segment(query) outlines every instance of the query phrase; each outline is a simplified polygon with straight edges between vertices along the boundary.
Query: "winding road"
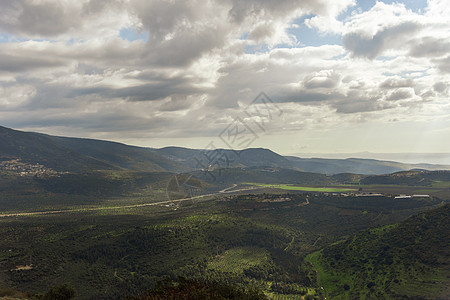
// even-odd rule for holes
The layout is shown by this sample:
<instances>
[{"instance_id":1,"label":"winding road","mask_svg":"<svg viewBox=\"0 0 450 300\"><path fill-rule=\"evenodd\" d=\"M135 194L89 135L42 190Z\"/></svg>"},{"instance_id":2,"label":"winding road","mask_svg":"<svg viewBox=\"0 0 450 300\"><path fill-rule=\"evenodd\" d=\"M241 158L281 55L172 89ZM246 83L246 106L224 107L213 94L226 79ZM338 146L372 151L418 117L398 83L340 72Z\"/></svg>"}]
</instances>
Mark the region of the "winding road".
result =
<instances>
[{"instance_id":1,"label":"winding road","mask_svg":"<svg viewBox=\"0 0 450 300\"><path fill-rule=\"evenodd\" d=\"M148 203L129 205L125 205L106 207L74 208L76 209L58 210L28 212L16 213L0 214L0 218L5 217L18 217L23 216L46 215L57 214L79 212L86 212L93 211L108 210L128 208L135 208L151 206L156 206L168 204L173 203L177 203L190 200L211 196L221 195L221 194L238 192L257 189L261 187L255 187L245 188L234 190L229 190L234 188L238 185L233 183L233 185L220 191L216 193L207 194L201 195L185 198L170 200Z\"/></svg>"}]
</instances>

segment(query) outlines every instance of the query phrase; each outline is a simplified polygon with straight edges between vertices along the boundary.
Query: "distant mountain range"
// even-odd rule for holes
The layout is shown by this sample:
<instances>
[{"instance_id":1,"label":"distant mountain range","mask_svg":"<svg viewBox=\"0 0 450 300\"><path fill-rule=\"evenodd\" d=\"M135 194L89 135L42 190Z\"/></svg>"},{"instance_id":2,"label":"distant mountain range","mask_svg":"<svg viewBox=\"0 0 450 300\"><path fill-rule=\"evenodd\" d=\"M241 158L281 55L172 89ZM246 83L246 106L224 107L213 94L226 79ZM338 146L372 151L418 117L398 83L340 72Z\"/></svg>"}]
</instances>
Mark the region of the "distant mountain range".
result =
<instances>
[{"instance_id":1,"label":"distant mountain range","mask_svg":"<svg viewBox=\"0 0 450 300\"><path fill-rule=\"evenodd\" d=\"M301 157L306 158L317 158L342 159L355 157L359 158L372 159L387 161L395 161L410 164L423 163L425 162L431 164L450 164L450 153L386 153L370 152L364 151L366 152L342 153L299 153L291 154L291 156Z\"/></svg>"},{"instance_id":2,"label":"distant mountain range","mask_svg":"<svg viewBox=\"0 0 450 300\"><path fill-rule=\"evenodd\" d=\"M0 126L0 161L19 159L23 162L33 164L37 163L58 171L124 170L152 172L172 172L179 173L192 171L213 170L228 168L240 168L267 167L326 174L350 173L372 175L386 174L413 169L436 170L450 170L450 165L418 164L406 164L397 162L355 158L341 159L304 158L290 156L282 156L268 149L258 148L251 148L237 151L225 149L215 149L207 150L176 147L167 147L159 149L131 146L120 143L100 140L52 136L40 133L26 132L11 129Z\"/></svg>"}]
</instances>

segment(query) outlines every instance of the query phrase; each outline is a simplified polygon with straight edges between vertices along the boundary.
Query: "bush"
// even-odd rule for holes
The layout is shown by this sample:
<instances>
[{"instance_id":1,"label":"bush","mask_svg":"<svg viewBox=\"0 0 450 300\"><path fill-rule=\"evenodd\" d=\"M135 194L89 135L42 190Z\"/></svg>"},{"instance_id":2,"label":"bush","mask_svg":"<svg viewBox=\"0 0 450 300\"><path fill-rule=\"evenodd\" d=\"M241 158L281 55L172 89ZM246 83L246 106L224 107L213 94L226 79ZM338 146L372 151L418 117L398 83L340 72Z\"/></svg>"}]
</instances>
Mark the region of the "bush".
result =
<instances>
[{"instance_id":1,"label":"bush","mask_svg":"<svg viewBox=\"0 0 450 300\"><path fill-rule=\"evenodd\" d=\"M132 296L125 298L128 300L146 300L181 299L188 300L209 299L221 299L225 300L230 299L255 300L263 300L267 299L263 292L256 289L242 289L232 285L224 283L185 279L180 277L177 282L167 279L158 283L154 289L147 290L144 294L136 297Z\"/></svg>"},{"instance_id":2,"label":"bush","mask_svg":"<svg viewBox=\"0 0 450 300\"><path fill-rule=\"evenodd\" d=\"M75 296L75 290L70 286L66 284L64 284L57 287L53 287L44 295L42 299L45 300L69 300L74 298Z\"/></svg>"}]
</instances>

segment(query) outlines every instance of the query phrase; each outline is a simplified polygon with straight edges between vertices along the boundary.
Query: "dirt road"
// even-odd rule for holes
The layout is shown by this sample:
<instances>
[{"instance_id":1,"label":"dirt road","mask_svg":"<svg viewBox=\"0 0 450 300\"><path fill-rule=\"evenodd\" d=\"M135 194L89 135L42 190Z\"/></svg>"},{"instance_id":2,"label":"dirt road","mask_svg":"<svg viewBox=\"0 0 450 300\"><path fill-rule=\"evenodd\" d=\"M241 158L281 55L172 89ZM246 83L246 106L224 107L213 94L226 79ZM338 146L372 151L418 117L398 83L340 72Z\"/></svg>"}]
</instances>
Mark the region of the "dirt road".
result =
<instances>
[{"instance_id":1,"label":"dirt road","mask_svg":"<svg viewBox=\"0 0 450 300\"><path fill-rule=\"evenodd\" d=\"M33 212L14 213L4 214L0 214L0 218L5 217L17 217L24 216L45 215L66 213L81 212L97 211L104 210L110 210L128 208L134 208L150 206L156 206L168 204L173 203L177 203L185 201L197 199L205 197L220 195L226 193L231 193L244 191L257 189L259 187L254 187L246 188L235 190L229 190L236 187L238 185L234 184L233 185L216 193L207 194L190 197L186 198L171 200L140 204L129 205L125 205L106 207L101 207L81 208L62 210L41 211Z\"/></svg>"}]
</instances>

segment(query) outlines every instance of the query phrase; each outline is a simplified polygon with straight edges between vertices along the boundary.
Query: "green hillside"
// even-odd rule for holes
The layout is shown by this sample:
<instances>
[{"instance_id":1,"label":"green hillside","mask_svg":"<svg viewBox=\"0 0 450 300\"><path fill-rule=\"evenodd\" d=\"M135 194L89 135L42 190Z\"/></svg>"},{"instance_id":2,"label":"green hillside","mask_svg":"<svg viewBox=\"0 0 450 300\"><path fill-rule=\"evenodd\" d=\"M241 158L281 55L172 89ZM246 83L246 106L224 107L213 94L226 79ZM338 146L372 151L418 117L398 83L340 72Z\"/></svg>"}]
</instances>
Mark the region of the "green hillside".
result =
<instances>
[{"instance_id":1,"label":"green hillside","mask_svg":"<svg viewBox=\"0 0 450 300\"><path fill-rule=\"evenodd\" d=\"M261 183L271 183L275 184L277 183L314 185L316 184L323 185L339 183L335 178L322 174L297 171L298 170L275 168L262 168L254 167L252 168L235 168L219 169L206 172L202 171L190 172L196 177L204 181L213 183L219 185L227 186L236 183L256 182Z\"/></svg>"},{"instance_id":2,"label":"green hillside","mask_svg":"<svg viewBox=\"0 0 450 300\"><path fill-rule=\"evenodd\" d=\"M393 184L398 185L421 186L431 186L433 182L440 181L450 181L450 171L428 171L423 170L419 171L408 171L398 172L390 174L373 176L368 176L364 178L359 181L363 184Z\"/></svg>"},{"instance_id":3,"label":"green hillside","mask_svg":"<svg viewBox=\"0 0 450 300\"><path fill-rule=\"evenodd\" d=\"M80 173L73 172L69 173L43 174L22 176L16 172L0 170L0 212L11 211L37 211L57 209L63 209L68 207L88 205L101 205L113 198L121 203L128 202L147 202L168 200L166 193L169 189L171 199L186 197L186 191L179 187L172 187L174 174L166 172L107 171L92 171ZM178 179L196 190L197 193L204 193L210 185L188 175L178 175Z\"/></svg>"},{"instance_id":4,"label":"green hillside","mask_svg":"<svg viewBox=\"0 0 450 300\"><path fill-rule=\"evenodd\" d=\"M311 173L332 174L346 173L375 175L420 168L431 170L450 169L450 166L414 164L406 164L395 162L353 158L343 159L300 158L280 155L268 149L262 148L252 148L240 150L218 149L191 149L179 147L167 147L159 149L132 146L114 142L90 139L62 137L58 137L44 134L18 131L0 126L0 162L17 159L30 164L39 164L57 171L72 171L77 172L95 170L124 170L150 172L172 172L176 173L209 169L240 168L268 167L297 170Z\"/></svg>"},{"instance_id":5,"label":"green hillside","mask_svg":"<svg viewBox=\"0 0 450 300\"><path fill-rule=\"evenodd\" d=\"M40 163L40 164L58 171L79 171L97 169L110 170L119 169L119 167L108 163L79 153L71 150L53 141L48 137L40 134L24 132L10 129L0 126L0 161L19 159L23 162L33 164Z\"/></svg>"},{"instance_id":6,"label":"green hillside","mask_svg":"<svg viewBox=\"0 0 450 300\"><path fill-rule=\"evenodd\" d=\"M331 299L420 299L448 299L450 292L448 288L450 283L450 205L448 205L416 215L397 225L391 225L365 231L352 238L339 242L311 255L311 260L319 271L320 282Z\"/></svg>"},{"instance_id":7,"label":"green hillside","mask_svg":"<svg viewBox=\"0 0 450 300\"><path fill-rule=\"evenodd\" d=\"M159 154L153 149L148 148L131 146L120 143L98 140L48 136L51 140L60 145L78 153L115 165L127 170L141 171L148 172L155 171L162 172L160 171L183 172L191 169L174 160L165 157Z\"/></svg>"}]
</instances>

